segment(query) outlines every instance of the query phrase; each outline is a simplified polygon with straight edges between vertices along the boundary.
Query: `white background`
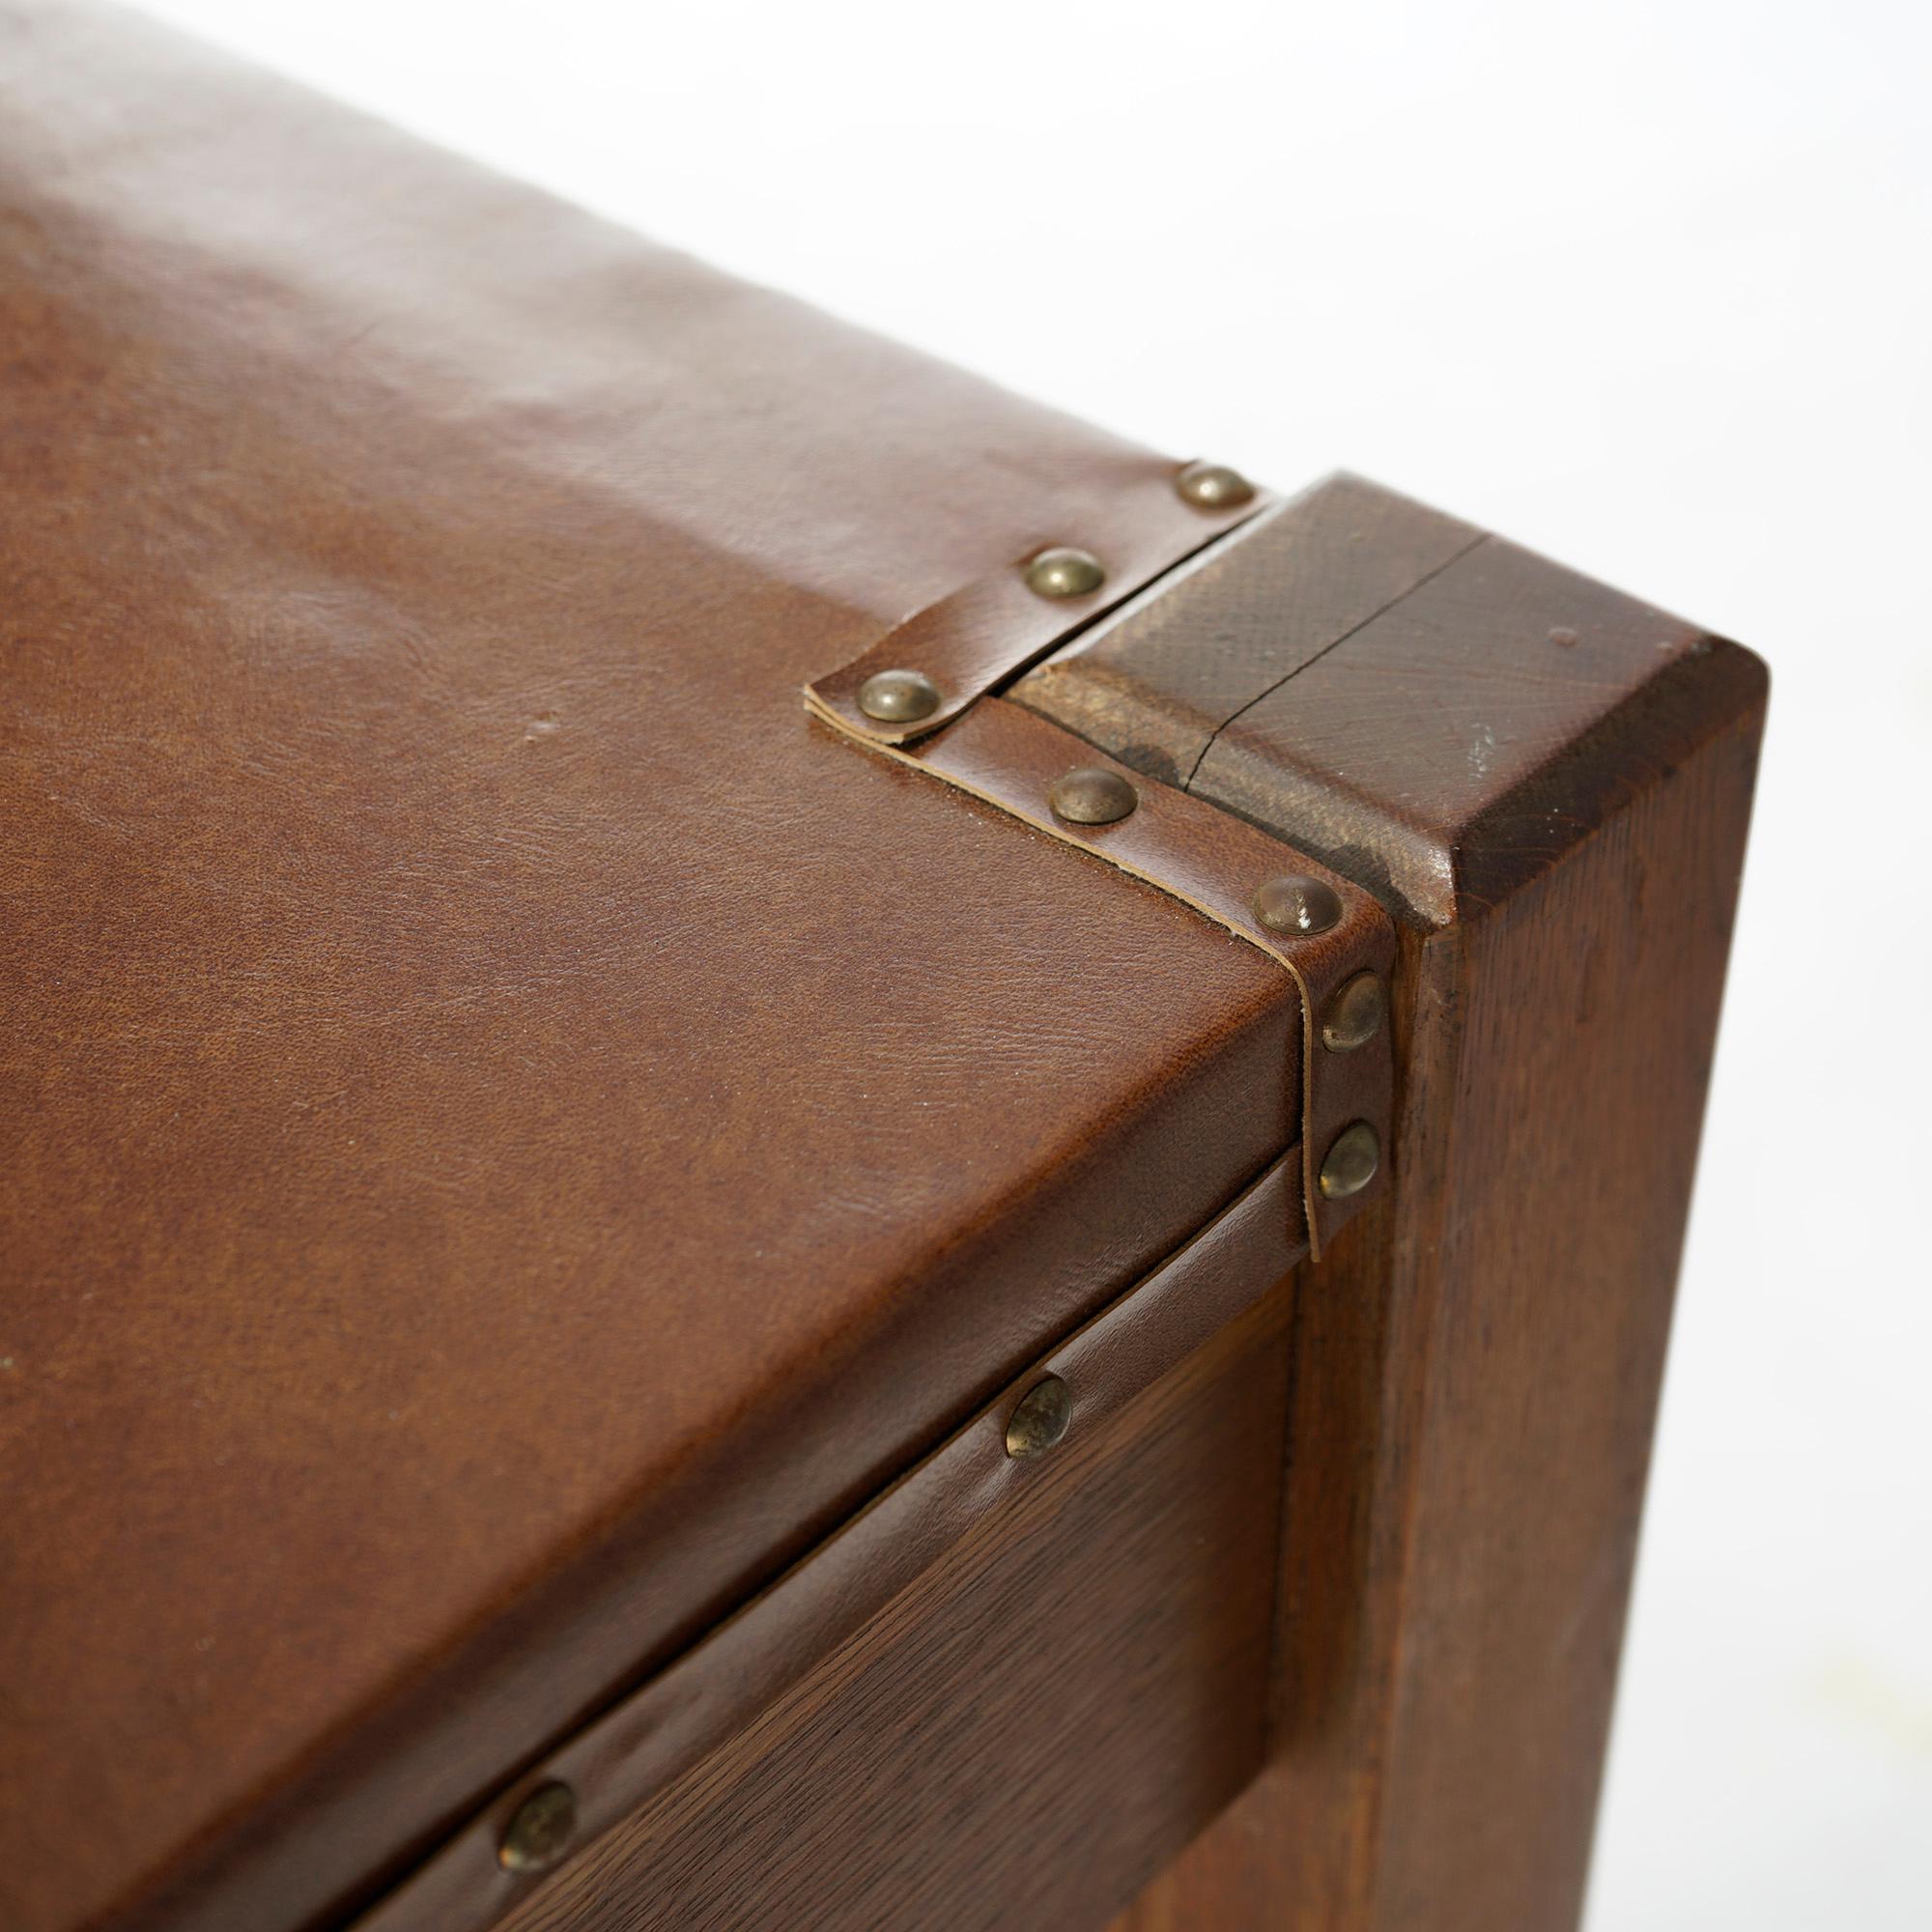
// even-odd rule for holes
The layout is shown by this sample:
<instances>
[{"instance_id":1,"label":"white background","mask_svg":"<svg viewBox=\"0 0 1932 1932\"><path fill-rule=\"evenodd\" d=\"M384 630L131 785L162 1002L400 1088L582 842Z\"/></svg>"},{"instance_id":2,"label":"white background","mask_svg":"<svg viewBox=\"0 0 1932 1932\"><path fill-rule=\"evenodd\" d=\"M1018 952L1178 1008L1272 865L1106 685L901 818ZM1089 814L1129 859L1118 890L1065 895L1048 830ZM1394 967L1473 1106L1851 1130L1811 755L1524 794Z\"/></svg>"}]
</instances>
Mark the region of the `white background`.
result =
<instances>
[{"instance_id":1,"label":"white background","mask_svg":"<svg viewBox=\"0 0 1932 1932\"><path fill-rule=\"evenodd\" d=\"M1920 0L1619 0L1615 6L1356 4L840 4L837 1L150 0L153 10L669 241L1167 450L1220 455L1284 487L1347 465L1752 643L1775 667L1773 719L1662 1427L1590 1907L1589 1932L1924 1932L1932 1923L1932 1260L1926 1211L1932 673L1925 580L1932 534L1932 11Z\"/></svg>"}]
</instances>

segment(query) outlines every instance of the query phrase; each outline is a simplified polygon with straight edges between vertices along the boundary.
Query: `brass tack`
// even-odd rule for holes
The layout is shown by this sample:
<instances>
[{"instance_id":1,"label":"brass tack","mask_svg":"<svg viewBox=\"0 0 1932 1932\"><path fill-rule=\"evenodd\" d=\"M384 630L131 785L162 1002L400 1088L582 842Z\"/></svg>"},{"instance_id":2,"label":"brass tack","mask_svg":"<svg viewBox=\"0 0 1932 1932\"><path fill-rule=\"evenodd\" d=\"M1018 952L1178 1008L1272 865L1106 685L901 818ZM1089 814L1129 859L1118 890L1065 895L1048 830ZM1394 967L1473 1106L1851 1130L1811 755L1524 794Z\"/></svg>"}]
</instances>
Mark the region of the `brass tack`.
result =
<instances>
[{"instance_id":1,"label":"brass tack","mask_svg":"<svg viewBox=\"0 0 1932 1932\"><path fill-rule=\"evenodd\" d=\"M1323 1047L1332 1053L1350 1053L1371 1041L1379 1033L1385 1016L1386 999L1383 983L1376 973L1362 970L1344 982L1332 996L1323 1014L1321 1031Z\"/></svg>"},{"instance_id":2,"label":"brass tack","mask_svg":"<svg viewBox=\"0 0 1932 1932\"><path fill-rule=\"evenodd\" d=\"M1009 1421L1004 1438L1008 1457L1022 1460L1037 1456L1058 1443L1066 1434L1071 1418L1071 1398L1065 1382L1058 1377L1048 1376L1037 1384L1019 1401Z\"/></svg>"},{"instance_id":3,"label":"brass tack","mask_svg":"<svg viewBox=\"0 0 1932 1932\"><path fill-rule=\"evenodd\" d=\"M578 1818L577 1798L571 1786L558 1780L541 1785L522 1802L505 1828L498 1848L498 1862L510 1871L530 1872L548 1868L562 1856L576 1833Z\"/></svg>"},{"instance_id":4,"label":"brass tack","mask_svg":"<svg viewBox=\"0 0 1932 1932\"><path fill-rule=\"evenodd\" d=\"M1052 785L1047 796L1050 808L1059 818L1073 824L1101 825L1117 822L1133 813L1140 800L1133 784L1115 771L1095 766L1083 766L1068 771Z\"/></svg>"},{"instance_id":5,"label":"brass tack","mask_svg":"<svg viewBox=\"0 0 1932 1932\"><path fill-rule=\"evenodd\" d=\"M1185 466L1176 477L1176 490L1182 500L1204 510L1216 511L1242 506L1252 500L1255 494L1254 486L1240 473L1228 466L1197 460Z\"/></svg>"},{"instance_id":6,"label":"brass tack","mask_svg":"<svg viewBox=\"0 0 1932 1932\"><path fill-rule=\"evenodd\" d=\"M943 701L940 690L930 677L918 670L892 668L875 673L865 680L858 692L859 708L868 717L889 723L915 722L932 715Z\"/></svg>"},{"instance_id":7,"label":"brass tack","mask_svg":"<svg viewBox=\"0 0 1932 1932\"><path fill-rule=\"evenodd\" d=\"M1055 547L1040 552L1027 566L1024 579L1029 588L1041 597L1055 600L1081 597L1098 590L1106 582L1106 573L1098 559L1086 551L1068 547Z\"/></svg>"},{"instance_id":8,"label":"brass tack","mask_svg":"<svg viewBox=\"0 0 1932 1932\"><path fill-rule=\"evenodd\" d=\"M1343 907L1339 895L1323 881L1301 875L1283 875L1265 881L1256 893L1252 906L1259 923L1271 931L1300 936L1317 934L1332 928L1342 919Z\"/></svg>"},{"instance_id":9,"label":"brass tack","mask_svg":"<svg viewBox=\"0 0 1932 1932\"><path fill-rule=\"evenodd\" d=\"M1319 1188L1325 1199L1344 1199L1362 1191L1376 1176L1379 1162L1379 1142L1375 1130L1368 1122L1359 1121L1345 1128L1330 1146L1318 1176Z\"/></svg>"}]
</instances>

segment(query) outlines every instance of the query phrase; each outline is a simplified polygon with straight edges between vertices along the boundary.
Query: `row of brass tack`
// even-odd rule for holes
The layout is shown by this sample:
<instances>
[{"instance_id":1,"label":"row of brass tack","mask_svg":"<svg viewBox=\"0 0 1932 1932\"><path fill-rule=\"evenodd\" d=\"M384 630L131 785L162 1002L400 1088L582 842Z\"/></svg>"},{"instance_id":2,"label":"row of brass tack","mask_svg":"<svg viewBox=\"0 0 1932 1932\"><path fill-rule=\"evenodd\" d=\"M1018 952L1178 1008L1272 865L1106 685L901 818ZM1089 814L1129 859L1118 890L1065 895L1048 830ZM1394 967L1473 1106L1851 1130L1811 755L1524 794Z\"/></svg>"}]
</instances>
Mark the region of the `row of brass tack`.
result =
<instances>
[{"instance_id":1,"label":"row of brass tack","mask_svg":"<svg viewBox=\"0 0 1932 1932\"><path fill-rule=\"evenodd\" d=\"M1328 931L1342 917L1341 899L1324 881L1289 873L1265 880L1253 897L1254 916L1270 932L1290 937ZM1055 816L1067 824L1093 826L1116 823L1131 814L1140 803L1137 788L1122 773L1099 766L1079 766L1068 771L1049 788L1047 802ZM914 724L939 710L945 696L931 677L917 668L893 668L874 672L858 689L857 703L866 716L889 724ZM1350 1052L1376 1037L1385 1017L1386 998L1379 977L1365 970L1338 988L1321 1025L1322 1044L1328 1051ZM1065 545L1040 550L1023 567L1024 582L1037 595L1052 601L1092 595L1106 584L1106 568L1093 553ZM1378 1139L1370 1123L1360 1121L1342 1130L1324 1157L1317 1181L1325 1198L1342 1199L1359 1192L1374 1179L1381 1159ZM1178 470L1175 493L1194 508L1216 512L1238 508L1254 499L1255 487L1243 474L1226 465L1198 460Z\"/></svg>"}]
</instances>

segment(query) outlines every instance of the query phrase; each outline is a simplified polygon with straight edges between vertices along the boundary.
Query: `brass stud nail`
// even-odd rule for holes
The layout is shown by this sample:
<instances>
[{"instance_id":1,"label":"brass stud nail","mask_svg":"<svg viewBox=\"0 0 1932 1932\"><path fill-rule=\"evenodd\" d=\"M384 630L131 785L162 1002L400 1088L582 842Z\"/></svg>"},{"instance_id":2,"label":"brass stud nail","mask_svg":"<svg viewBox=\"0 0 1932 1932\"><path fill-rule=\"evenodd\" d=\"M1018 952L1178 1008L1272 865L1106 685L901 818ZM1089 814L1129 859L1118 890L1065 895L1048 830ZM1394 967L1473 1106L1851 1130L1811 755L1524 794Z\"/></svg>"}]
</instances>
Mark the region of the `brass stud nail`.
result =
<instances>
[{"instance_id":1,"label":"brass stud nail","mask_svg":"<svg viewBox=\"0 0 1932 1932\"><path fill-rule=\"evenodd\" d=\"M1066 1434L1071 1418L1071 1398L1065 1382L1059 1378L1050 1375L1035 1385L1014 1408L1007 1426L1005 1440L1008 1457L1015 1459L1031 1459L1058 1443Z\"/></svg>"},{"instance_id":2,"label":"brass stud nail","mask_svg":"<svg viewBox=\"0 0 1932 1932\"><path fill-rule=\"evenodd\" d=\"M1255 495L1253 483L1229 466L1197 460L1181 469L1176 479L1177 492L1183 501L1203 510L1218 511L1241 506L1252 500Z\"/></svg>"},{"instance_id":3,"label":"brass stud nail","mask_svg":"<svg viewBox=\"0 0 1932 1932\"><path fill-rule=\"evenodd\" d=\"M505 1827L498 1848L498 1862L508 1870L523 1872L542 1870L554 1863L562 1856L576 1833L578 1818L577 1799L572 1787L554 1780L542 1785L525 1799Z\"/></svg>"},{"instance_id":4,"label":"brass stud nail","mask_svg":"<svg viewBox=\"0 0 1932 1932\"><path fill-rule=\"evenodd\" d=\"M1324 932L1338 923L1344 911L1339 895L1327 883L1303 875L1283 875L1264 882L1255 895L1252 907L1260 923L1271 931L1303 936Z\"/></svg>"},{"instance_id":5,"label":"brass stud nail","mask_svg":"<svg viewBox=\"0 0 1932 1932\"><path fill-rule=\"evenodd\" d=\"M1025 572L1025 581L1029 588L1043 598L1059 600L1084 596L1098 590L1106 582L1106 573L1099 561L1088 552L1070 547L1055 547L1043 551L1029 563Z\"/></svg>"},{"instance_id":6,"label":"brass stud nail","mask_svg":"<svg viewBox=\"0 0 1932 1932\"><path fill-rule=\"evenodd\" d=\"M1058 817L1072 824L1104 825L1123 819L1133 812L1139 803L1138 792L1130 781L1114 771L1094 766L1082 766L1069 771L1052 784L1048 794L1049 807Z\"/></svg>"},{"instance_id":7,"label":"brass stud nail","mask_svg":"<svg viewBox=\"0 0 1932 1932\"><path fill-rule=\"evenodd\" d=\"M1375 1130L1368 1122L1358 1121L1343 1130L1330 1146L1318 1176L1320 1191L1326 1199L1344 1199L1362 1191L1376 1176L1379 1163L1379 1142Z\"/></svg>"},{"instance_id":8,"label":"brass stud nail","mask_svg":"<svg viewBox=\"0 0 1932 1932\"><path fill-rule=\"evenodd\" d=\"M1324 1049L1338 1053L1351 1052L1373 1040L1379 1032L1385 1016L1386 997L1382 981L1373 971L1361 971L1345 981L1332 997L1322 1017L1321 1032Z\"/></svg>"},{"instance_id":9,"label":"brass stud nail","mask_svg":"<svg viewBox=\"0 0 1932 1932\"><path fill-rule=\"evenodd\" d=\"M925 673L908 669L889 669L875 673L865 680L858 692L859 708L868 717L888 723L916 722L931 715L939 708L943 697L937 685Z\"/></svg>"}]
</instances>

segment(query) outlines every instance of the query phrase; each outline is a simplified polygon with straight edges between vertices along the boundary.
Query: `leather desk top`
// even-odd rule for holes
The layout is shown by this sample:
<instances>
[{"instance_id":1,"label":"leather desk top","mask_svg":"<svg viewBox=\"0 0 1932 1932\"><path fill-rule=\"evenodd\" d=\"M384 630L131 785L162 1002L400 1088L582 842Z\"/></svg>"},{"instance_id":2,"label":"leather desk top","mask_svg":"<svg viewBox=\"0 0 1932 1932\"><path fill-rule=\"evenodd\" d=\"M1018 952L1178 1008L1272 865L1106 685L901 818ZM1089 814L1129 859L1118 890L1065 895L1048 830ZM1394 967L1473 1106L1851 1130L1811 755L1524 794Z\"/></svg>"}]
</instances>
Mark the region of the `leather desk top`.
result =
<instances>
[{"instance_id":1,"label":"leather desk top","mask_svg":"<svg viewBox=\"0 0 1932 1932\"><path fill-rule=\"evenodd\" d=\"M316 1923L419 1850L502 1776L723 1613L1028 1359L1209 1217L1293 1137L1281 1067L1296 1052L1290 985L1259 953L1156 892L839 739L805 715L798 688L917 609L1105 507L1145 454L608 227L112 12L0 0L0 967L5 1152L0 1164L0 1918L15 1932L112 1923Z\"/></svg>"}]
</instances>

